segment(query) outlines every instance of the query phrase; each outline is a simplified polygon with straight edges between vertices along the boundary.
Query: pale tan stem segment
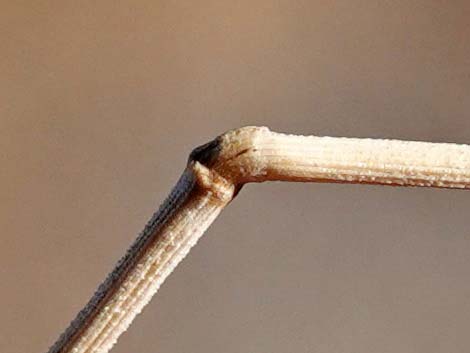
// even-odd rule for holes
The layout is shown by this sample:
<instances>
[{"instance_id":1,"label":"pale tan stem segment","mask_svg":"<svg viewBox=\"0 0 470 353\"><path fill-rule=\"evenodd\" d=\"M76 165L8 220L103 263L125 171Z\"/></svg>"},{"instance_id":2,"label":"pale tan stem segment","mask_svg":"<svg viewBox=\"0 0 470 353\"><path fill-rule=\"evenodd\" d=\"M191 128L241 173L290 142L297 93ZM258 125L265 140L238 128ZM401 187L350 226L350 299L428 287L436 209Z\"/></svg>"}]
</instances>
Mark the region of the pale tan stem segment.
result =
<instances>
[{"instance_id":1,"label":"pale tan stem segment","mask_svg":"<svg viewBox=\"0 0 470 353\"><path fill-rule=\"evenodd\" d=\"M90 352L100 353L109 351L119 337L156 292L161 284L188 252L233 196L234 186L196 161L192 160L167 199L137 239L85 307L49 351L50 353L67 352L81 353Z\"/></svg>"},{"instance_id":2,"label":"pale tan stem segment","mask_svg":"<svg viewBox=\"0 0 470 353\"><path fill-rule=\"evenodd\" d=\"M49 353L106 353L156 292L161 284L245 183L277 180L311 182L338 182L440 187L451 188L470 188L470 146L445 143L433 143L404 141L286 135L272 132L268 128L247 127L225 133L211 142L196 149L191 153L187 168L165 202L89 302L49 351Z\"/></svg>"},{"instance_id":3,"label":"pale tan stem segment","mask_svg":"<svg viewBox=\"0 0 470 353\"><path fill-rule=\"evenodd\" d=\"M246 128L226 133L224 142L226 150L231 150L230 155L235 157L220 160L217 168L234 176L240 182L261 182L271 180L314 182L338 182L359 183L456 188L470 188L470 146L447 143L437 143L391 140L305 136L290 135L272 132L265 128Z\"/></svg>"}]
</instances>

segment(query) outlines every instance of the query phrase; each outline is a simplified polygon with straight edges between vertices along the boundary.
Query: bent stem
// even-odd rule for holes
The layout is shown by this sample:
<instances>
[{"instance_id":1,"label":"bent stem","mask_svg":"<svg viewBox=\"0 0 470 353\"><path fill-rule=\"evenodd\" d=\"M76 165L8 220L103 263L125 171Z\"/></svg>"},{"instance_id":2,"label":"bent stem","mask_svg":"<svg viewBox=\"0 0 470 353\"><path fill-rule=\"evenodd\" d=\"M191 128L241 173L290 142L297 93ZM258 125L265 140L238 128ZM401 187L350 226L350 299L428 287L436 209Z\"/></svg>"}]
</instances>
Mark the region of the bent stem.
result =
<instances>
[{"instance_id":1,"label":"bent stem","mask_svg":"<svg viewBox=\"0 0 470 353\"><path fill-rule=\"evenodd\" d=\"M106 353L157 291L161 284L245 183L270 181L333 182L470 189L470 146L445 143L439 143L288 135L272 132L268 128L246 127L225 133L209 143L195 149L191 154L186 169L168 197L139 236L83 309L50 349L48 353Z\"/></svg>"}]
</instances>

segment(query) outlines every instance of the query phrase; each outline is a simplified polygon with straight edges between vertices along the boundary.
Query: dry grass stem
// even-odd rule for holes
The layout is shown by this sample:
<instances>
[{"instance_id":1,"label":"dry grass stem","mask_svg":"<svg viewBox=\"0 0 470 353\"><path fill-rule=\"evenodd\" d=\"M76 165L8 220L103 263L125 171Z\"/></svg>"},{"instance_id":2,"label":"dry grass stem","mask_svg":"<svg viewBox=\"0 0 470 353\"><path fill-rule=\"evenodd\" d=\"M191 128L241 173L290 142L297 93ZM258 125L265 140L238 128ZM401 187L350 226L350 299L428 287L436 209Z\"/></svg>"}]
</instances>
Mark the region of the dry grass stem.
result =
<instances>
[{"instance_id":1,"label":"dry grass stem","mask_svg":"<svg viewBox=\"0 0 470 353\"><path fill-rule=\"evenodd\" d=\"M168 197L137 239L80 313L50 349L48 353L106 353L156 292L161 284L245 183L280 180L287 181L361 183L407 186L439 187L464 189L470 187L470 146L444 143L433 143L404 141L286 135L272 132L268 128L246 127L225 133L211 142L196 149L191 154L186 169Z\"/></svg>"}]
</instances>

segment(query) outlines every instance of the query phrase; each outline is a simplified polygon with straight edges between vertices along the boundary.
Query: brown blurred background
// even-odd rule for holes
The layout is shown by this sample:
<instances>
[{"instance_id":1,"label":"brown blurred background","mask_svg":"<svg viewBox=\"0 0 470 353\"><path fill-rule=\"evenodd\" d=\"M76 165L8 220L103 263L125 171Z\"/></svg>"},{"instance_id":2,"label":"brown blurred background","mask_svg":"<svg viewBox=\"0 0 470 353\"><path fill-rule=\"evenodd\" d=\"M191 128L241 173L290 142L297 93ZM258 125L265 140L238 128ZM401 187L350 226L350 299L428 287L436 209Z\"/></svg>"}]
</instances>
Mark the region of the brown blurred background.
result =
<instances>
[{"instance_id":1,"label":"brown blurred background","mask_svg":"<svg viewBox=\"0 0 470 353\"><path fill-rule=\"evenodd\" d=\"M5 353L45 352L94 291L166 195L184 167L189 150L222 132L243 125L266 125L277 131L319 135L377 137L470 143L470 1L412 1L3 1L0 13L0 309L0 352ZM247 186L172 275L114 349L113 353L302 352L348 353L353 352L469 352L470 276L469 193L461 191L338 185L273 183Z\"/></svg>"}]
</instances>

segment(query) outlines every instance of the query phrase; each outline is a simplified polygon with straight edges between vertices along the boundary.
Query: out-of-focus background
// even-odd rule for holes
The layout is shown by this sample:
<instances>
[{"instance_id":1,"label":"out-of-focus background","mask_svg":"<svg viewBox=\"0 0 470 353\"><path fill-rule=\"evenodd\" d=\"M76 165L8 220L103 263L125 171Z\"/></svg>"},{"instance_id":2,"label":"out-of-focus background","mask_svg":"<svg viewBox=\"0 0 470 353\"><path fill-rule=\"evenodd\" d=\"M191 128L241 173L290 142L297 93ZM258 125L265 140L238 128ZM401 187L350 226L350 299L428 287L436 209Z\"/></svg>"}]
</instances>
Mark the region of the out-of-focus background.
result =
<instances>
[{"instance_id":1,"label":"out-of-focus background","mask_svg":"<svg viewBox=\"0 0 470 353\"><path fill-rule=\"evenodd\" d=\"M470 1L407 0L395 1L2 1L0 18L0 352L4 353L45 352L85 303L164 198L183 169L189 150L226 130L245 125L265 125L276 131L319 135L375 137L470 143ZM272 183L246 186L169 279L116 346L113 353L248 352L317 352L334 353L367 352L468 352L470 312L470 194L464 191L343 185Z\"/></svg>"}]
</instances>

